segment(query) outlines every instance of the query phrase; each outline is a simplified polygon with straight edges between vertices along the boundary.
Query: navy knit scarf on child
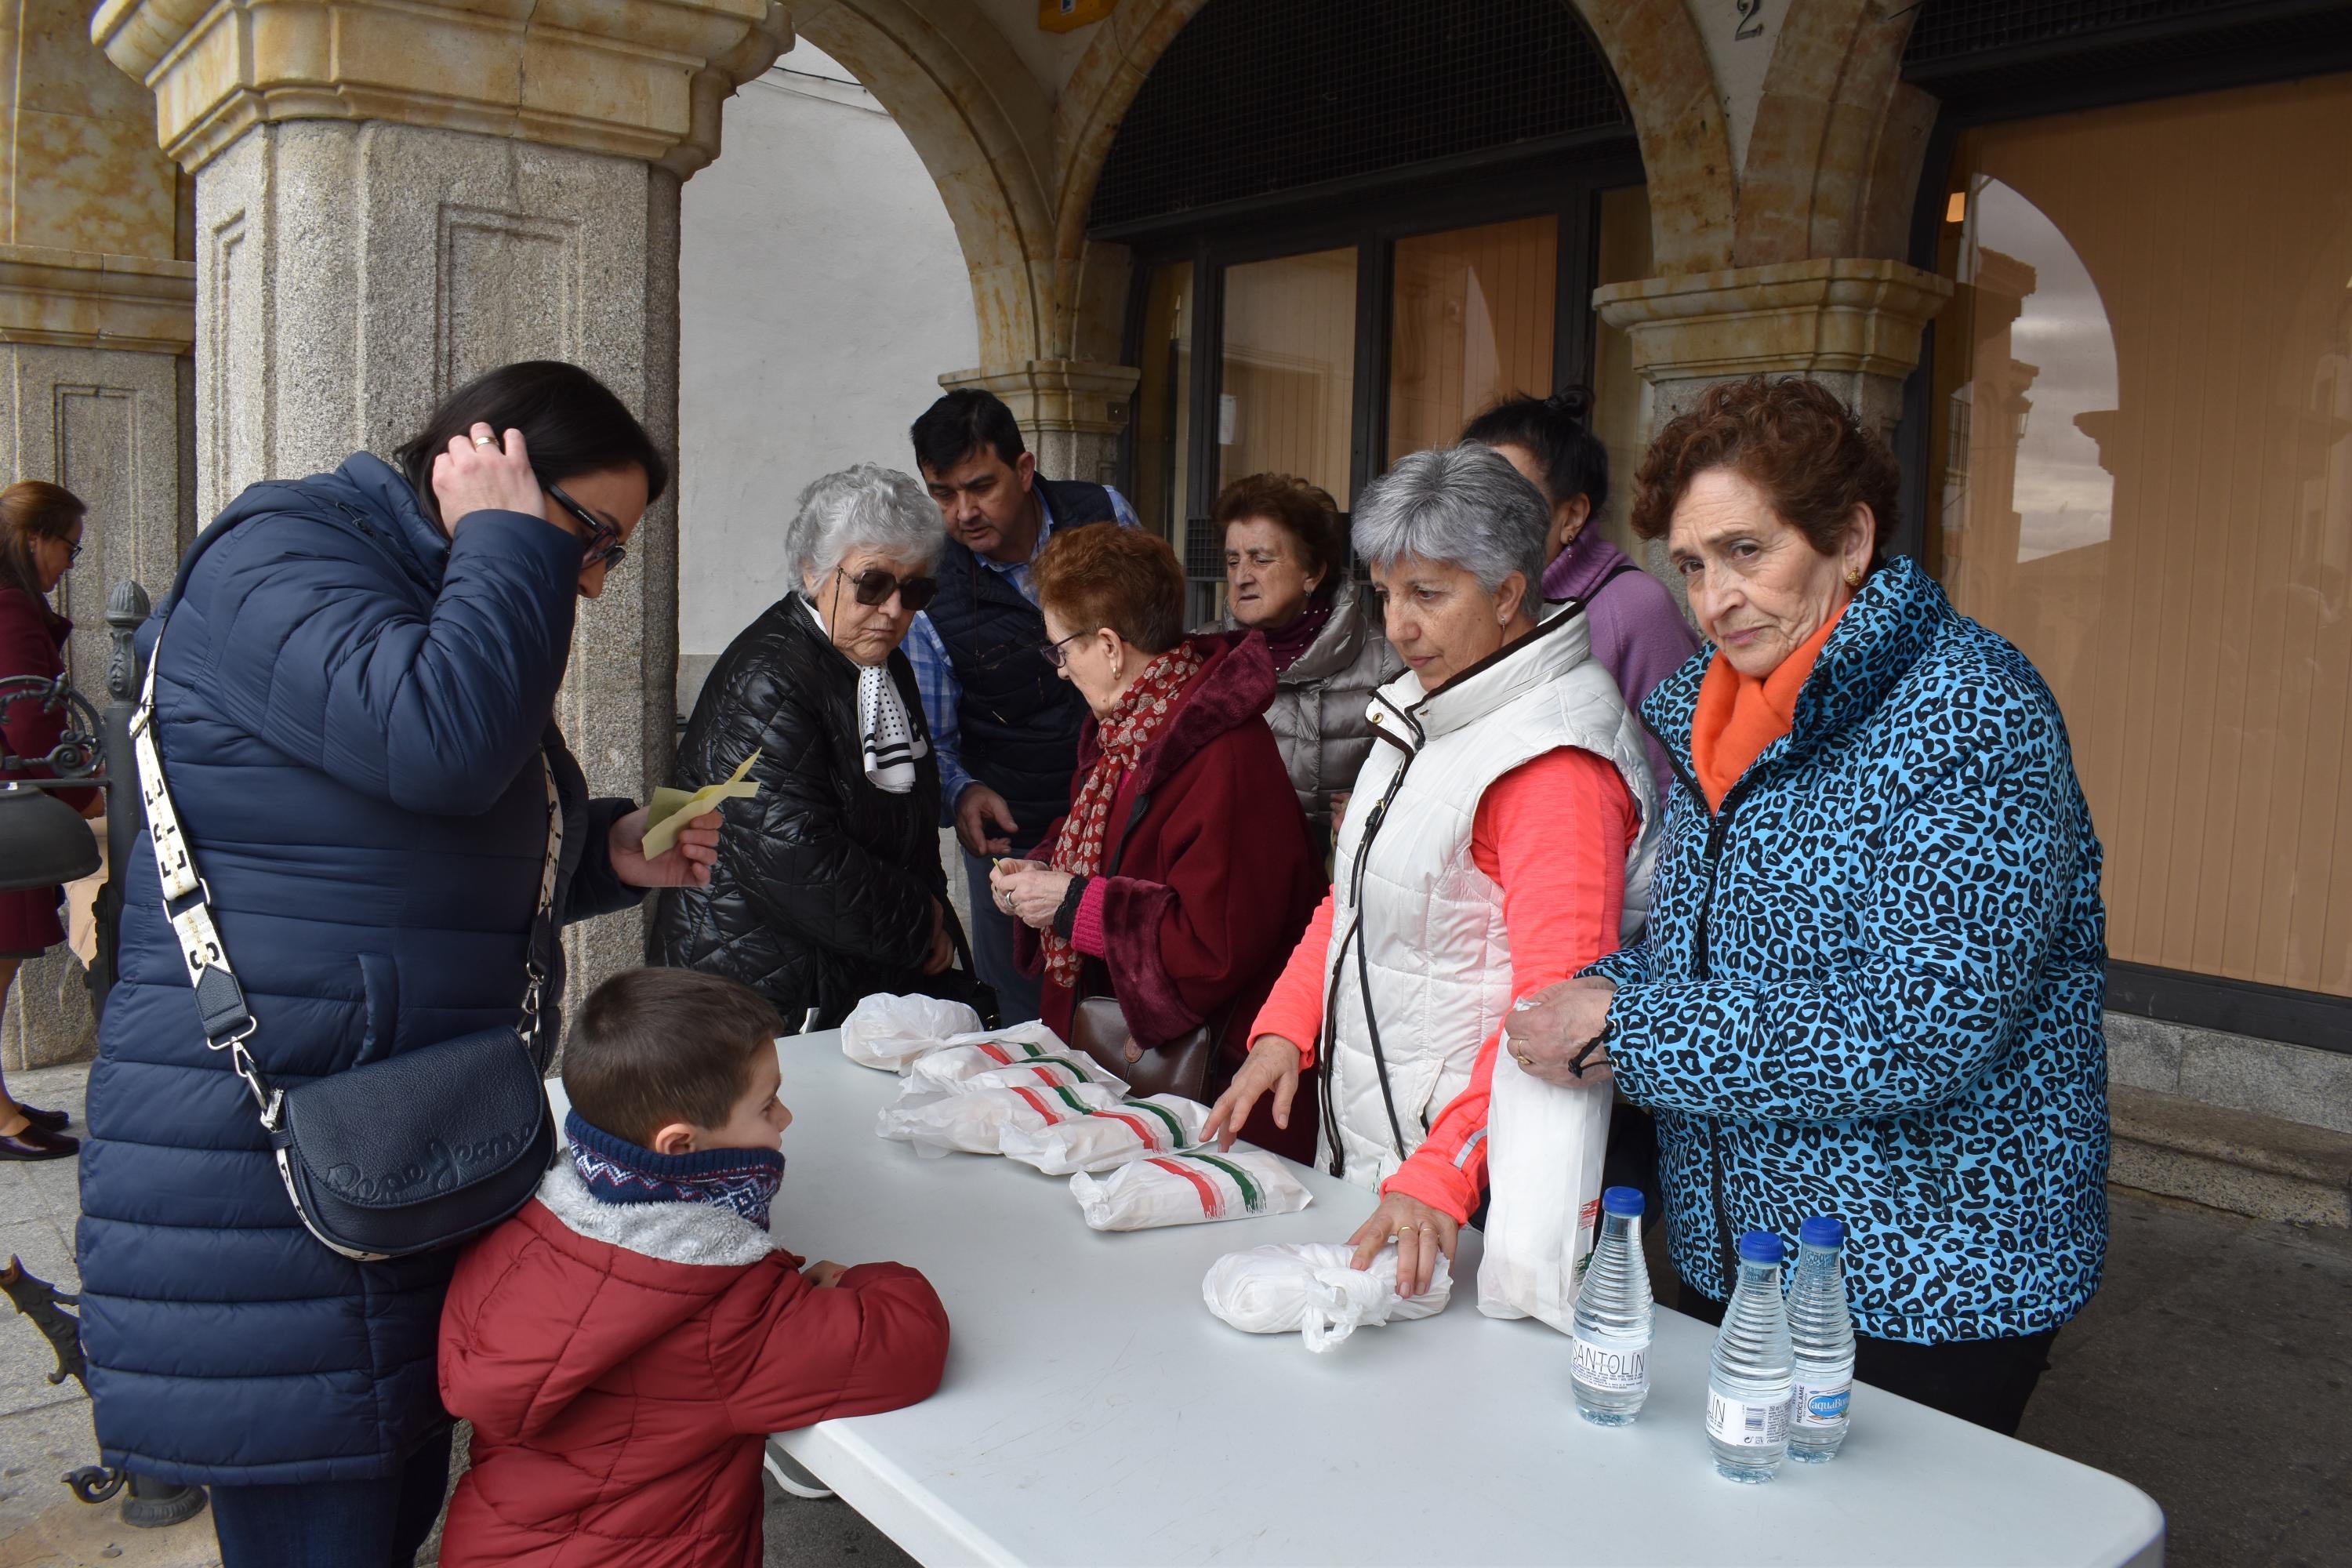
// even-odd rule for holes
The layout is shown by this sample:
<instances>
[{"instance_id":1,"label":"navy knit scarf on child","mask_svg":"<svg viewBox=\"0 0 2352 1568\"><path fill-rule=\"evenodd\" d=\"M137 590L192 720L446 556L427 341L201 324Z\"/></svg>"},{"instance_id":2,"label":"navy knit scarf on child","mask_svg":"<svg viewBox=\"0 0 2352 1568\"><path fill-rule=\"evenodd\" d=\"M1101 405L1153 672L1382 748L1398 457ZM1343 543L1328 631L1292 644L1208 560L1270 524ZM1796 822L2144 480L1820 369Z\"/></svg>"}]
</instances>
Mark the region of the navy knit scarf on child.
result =
<instances>
[{"instance_id":1,"label":"navy knit scarf on child","mask_svg":"<svg viewBox=\"0 0 2352 1568\"><path fill-rule=\"evenodd\" d=\"M568 1113L565 1129L575 1170L594 1198L604 1203L702 1202L728 1208L764 1229L768 1226L771 1203L777 1193L785 1169L784 1156L777 1150L723 1148L669 1156L647 1150L597 1128L574 1111Z\"/></svg>"}]
</instances>

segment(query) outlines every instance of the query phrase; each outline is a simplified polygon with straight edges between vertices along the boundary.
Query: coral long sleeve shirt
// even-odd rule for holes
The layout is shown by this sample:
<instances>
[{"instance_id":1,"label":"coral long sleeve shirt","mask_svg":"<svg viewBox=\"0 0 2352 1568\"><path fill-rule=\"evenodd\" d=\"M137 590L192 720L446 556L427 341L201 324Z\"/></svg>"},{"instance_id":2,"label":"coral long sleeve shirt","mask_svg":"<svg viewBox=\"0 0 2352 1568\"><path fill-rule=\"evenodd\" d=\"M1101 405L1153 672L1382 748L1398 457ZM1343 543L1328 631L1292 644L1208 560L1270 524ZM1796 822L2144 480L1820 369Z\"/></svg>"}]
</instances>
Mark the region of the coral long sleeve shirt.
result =
<instances>
[{"instance_id":1,"label":"coral long sleeve shirt","mask_svg":"<svg viewBox=\"0 0 2352 1568\"><path fill-rule=\"evenodd\" d=\"M1471 852L1474 864L1501 888L1515 997L1525 996L1569 976L1618 948L1623 907L1625 857L1640 828L1637 809L1615 767L1591 752L1560 747L1507 773L1486 790L1474 815ZM1383 1186L1383 1192L1405 1194L1466 1222L1486 1183L1485 1127L1499 1030L1482 1044L1469 1085L1442 1110L1416 1151ZM1252 1029L1250 1037L1276 1035L1300 1047L1303 1066L1311 1066L1324 1013L1324 984L1333 915L1333 898L1327 894Z\"/></svg>"}]
</instances>

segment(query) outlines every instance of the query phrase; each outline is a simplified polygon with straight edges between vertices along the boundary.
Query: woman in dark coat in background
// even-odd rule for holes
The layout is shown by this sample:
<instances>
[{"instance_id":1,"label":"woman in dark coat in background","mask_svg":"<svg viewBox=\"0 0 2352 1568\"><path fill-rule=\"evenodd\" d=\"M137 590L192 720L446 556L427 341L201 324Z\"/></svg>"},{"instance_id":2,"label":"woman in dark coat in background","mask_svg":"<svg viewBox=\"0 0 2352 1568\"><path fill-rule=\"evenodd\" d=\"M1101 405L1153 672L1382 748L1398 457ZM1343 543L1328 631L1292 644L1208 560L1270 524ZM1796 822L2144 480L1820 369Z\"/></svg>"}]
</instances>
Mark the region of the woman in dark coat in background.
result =
<instances>
[{"instance_id":1,"label":"woman in dark coat in background","mask_svg":"<svg viewBox=\"0 0 2352 1568\"><path fill-rule=\"evenodd\" d=\"M625 799L594 799L551 721L580 596L596 597L667 474L667 462L619 400L577 366L541 361L496 370L454 395L393 465L362 452L332 473L251 486L210 526L142 637L155 661L156 733L165 777L257 1028L246 1043L271 1080L297 1084L519 1019L548 834L544 756L555 777L565 828L554 910L564 922L629 906L643 888L707 877L717 824L705 822L658 860L644 857L645 815ZM450 1424L436 1394L436 1340L454 1250L362 1264L333 1253L304 1230L282 1184L253 1104L225 1052L209 1050L143 832L128 862L119 965L90 1077L80 1194L81 1335L104 1460L172 1481L210 1484L224 1564L408 1564L436 1516L446 1485ZM560 1007L561 950L539 954L551 977L548 1013Z\"/></svg>"},{"instance_id":2,"label":"woman in dark coat in background","mask_svg":"<svg viewBox=\"0 0 2352 1568\"><path fill-rule=\"evenodd\" d=\"M0 490L0 679L26 676L50 680L64 673L63 647L72 624L53 610L47 601L79 553L86 507L77 496L56 485L31 479ZM0 1007L21 964L66 939L58 910L63 889L53 887L0 893ZM40 1161L73 1156L79 1141L62 1134L70 1119L66 1112L28 1108L14 1100L0 1080L0 1161ZM0 730L7 752L21 757L45 756L64 732L66 712L31 697L0 705ZM64 803L89 816L100 808L99 791L92 789L51 791ZM0 778L50 776L37 766L17 774L0 769Z\"/></svg>"},{"instance_id":3,"label":"woman in dark coat in background","mask_svg":"<svg viewBox=\"0 0 2352 1568\"><path fill-rule=\"evenodd\" d=\"M933 574L946 537L939 509L914 478L870 464L818 479L802 493L785 539L785 558L801 587L768 609L734 640L706 681L679 752L679 784L689 790L724 780L756 752L757 797L724 803L720 860L709 886L678 889L663 897L656 926L662 962L726 975L756 988L792 1026L837 1025L864 995L878 993L972 996L971 980L951 967L956 952L939 842L940 780L910 665L899 644L938 587Z\"/></svg>"}]
</instances>

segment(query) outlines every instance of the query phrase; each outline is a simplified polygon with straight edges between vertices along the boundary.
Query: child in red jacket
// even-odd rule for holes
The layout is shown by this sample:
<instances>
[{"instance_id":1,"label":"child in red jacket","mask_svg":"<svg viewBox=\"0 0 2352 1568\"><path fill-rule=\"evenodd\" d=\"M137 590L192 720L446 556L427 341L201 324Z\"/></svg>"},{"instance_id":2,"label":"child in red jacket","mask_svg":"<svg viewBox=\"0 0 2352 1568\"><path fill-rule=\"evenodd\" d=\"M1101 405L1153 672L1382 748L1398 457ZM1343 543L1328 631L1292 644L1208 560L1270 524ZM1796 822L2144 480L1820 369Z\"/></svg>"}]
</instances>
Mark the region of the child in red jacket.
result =
<instances>
[{"instance_id":1,"label":"child in red jacket","mask_svg":"<svg viewBox=\"0 0 2352 1568\"><path fill-rule=\"evenodd\" d=\"M443 1564L626 1564L633 1568L756 1568L762 1553L761 1449L766 1435L835 1416L887 1411L922 1400L939 1385L949 1337L942 1303L920 1274L895 1264L802 1266L770 1238L767 1215L785 1167L778 1144L792 1115L778 1099L777 1016L755 993L734 982L682 969L636 969L608 979L581 1009L567 1044L562 1078L572 1105L563 1152L528 1206L477 1243L458 1263L442 1318L437 1371L446 1408L474 1424L470 1465L449 1508Z\"/></svg>"}]
</instances>

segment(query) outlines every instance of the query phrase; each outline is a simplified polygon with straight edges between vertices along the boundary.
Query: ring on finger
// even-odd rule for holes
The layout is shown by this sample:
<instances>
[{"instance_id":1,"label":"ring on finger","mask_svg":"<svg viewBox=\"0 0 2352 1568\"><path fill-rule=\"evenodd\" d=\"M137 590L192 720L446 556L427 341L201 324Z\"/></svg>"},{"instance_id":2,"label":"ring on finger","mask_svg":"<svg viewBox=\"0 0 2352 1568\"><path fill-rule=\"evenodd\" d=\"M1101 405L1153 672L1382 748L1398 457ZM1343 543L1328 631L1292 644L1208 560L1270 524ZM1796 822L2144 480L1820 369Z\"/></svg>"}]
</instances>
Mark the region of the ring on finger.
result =
<instances>
[{"instance_id":1,"label":"ring on finger","mask_svg":"<svg viewBox=\"0 0 2352 1568\"><path fill-rule=\"evenodd\" d=\"M472 437L473 444L478 449L494 445L495 441L493 437L482 436Z\"/></svg>"}]
</instances>

